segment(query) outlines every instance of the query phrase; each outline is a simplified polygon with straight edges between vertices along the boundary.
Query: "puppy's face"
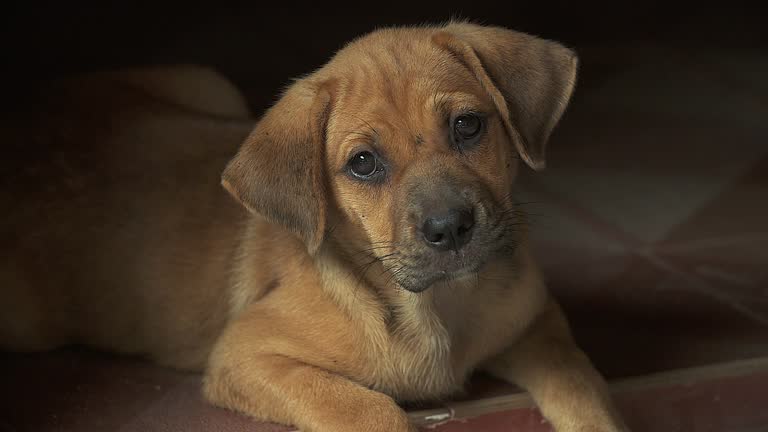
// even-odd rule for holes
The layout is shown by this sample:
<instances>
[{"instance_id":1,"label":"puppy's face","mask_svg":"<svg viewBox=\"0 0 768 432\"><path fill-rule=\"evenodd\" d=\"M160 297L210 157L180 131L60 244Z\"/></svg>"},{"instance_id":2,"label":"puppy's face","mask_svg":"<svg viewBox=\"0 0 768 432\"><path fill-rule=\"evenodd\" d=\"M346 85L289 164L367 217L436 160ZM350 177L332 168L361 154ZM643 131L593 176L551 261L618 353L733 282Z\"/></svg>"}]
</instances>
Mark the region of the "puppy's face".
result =
<instances>
[{"instance_id":1,"label":"puppy's face","mask_svg":"<svg viewBox=\"0 0 768 432\"><path fill-rule=\"evenodd\" d=\"M493 101L470 70L431 41L416 39L366 46L354 59L371 67L350 68L337 85L333 110L328 121L325 160L330 186L343 219L339 230L344 232L348 250L380 260L396 284L410 291L422 291L441 279L457 277L476 271L491 257L512 251L520 222L514 217L510 194L516 167L516 153Z\"/></svg>"},{"instance_id":2,"label":"puppy's face","mask_svg":"<svg viewBox=\"0 0 768 432\"><path fill-rule=\"evenodd\" d=\"M330 218L335 218L333 232L348 253L366 255L380 262L398 286L418 293L438 281L475 273L491 258L513 251L521 227L509 197L520 157L534 168L542 167L545 141L564 109L573 87L576 57L560 45L507 30L455 23L444 28L393 29L376 32L347 46L324 68L295 85L261 122L224 173L224 185L250 209L288 227L301 236L312 253L325 238Z\"/></svg>"}]
</instances>

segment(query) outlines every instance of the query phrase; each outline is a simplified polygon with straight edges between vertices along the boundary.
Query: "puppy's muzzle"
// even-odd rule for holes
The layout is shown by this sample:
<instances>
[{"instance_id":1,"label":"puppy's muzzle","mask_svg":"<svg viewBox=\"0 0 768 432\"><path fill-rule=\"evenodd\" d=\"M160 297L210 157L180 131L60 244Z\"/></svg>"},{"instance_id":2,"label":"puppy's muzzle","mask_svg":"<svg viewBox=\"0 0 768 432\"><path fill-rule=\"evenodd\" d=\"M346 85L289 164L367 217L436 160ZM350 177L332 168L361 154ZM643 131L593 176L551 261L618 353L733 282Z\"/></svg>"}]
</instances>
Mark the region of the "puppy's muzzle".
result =
<instances>
[{"instance_id":1,"label":"puppy's muzzle","mask_svg":"<svg viewBox=\"0 0 768 432\"><path fill-rule=\"evenodd\" d=\"M453 250L457 252L471 240L475 223L474 209L466 206L462 206L439 210L434 210L429 212L424 218L421 228L422 237L425 243L430 247L440 251L444 251Z\"/></svg>"}]
</instances>

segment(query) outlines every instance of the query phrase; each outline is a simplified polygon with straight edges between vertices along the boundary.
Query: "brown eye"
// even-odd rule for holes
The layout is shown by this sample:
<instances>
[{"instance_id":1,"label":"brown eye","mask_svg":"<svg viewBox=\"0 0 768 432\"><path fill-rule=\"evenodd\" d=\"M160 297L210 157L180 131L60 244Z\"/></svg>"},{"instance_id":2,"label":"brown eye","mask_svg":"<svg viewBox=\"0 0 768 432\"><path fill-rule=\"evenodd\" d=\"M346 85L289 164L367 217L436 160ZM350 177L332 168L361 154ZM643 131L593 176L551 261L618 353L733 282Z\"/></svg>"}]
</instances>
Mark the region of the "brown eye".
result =
<instances>
[{"instance_id":1,"label":"brown eye","mask_svg":"<svg viewBox=\"0 0 768 432\"><path fill-rule=\"evenodd\" d=\"M362 151L353 156L348 163L349 171L355 176L361 179L369 179L381 170L377 159L375 155L368 151Z\"/></svg>"},{"instance_id":2,"label":"brown eye","mask_svg":"<svg viewBox=\"0 0 768 432\"><path fill-rule=\"evenodd\" d=\"M484 128L484 119L479 115L470 113L457 116L453 121L451 129L451 138L459 150L470 149L480 138Z\"/></svg>"},{"instance_id":3,"label":"brown eye","mask_svg":"<svg viewBox=\"0 0 768 432\"><path fill-rule=\"evenodd\" d=\"M482 123L479 117L469 114L471 115L463 115L456 118L454 124L454 129L457 136L463 139L470 139L478 135L481 129Z\"/></svg>"}]
</instances>

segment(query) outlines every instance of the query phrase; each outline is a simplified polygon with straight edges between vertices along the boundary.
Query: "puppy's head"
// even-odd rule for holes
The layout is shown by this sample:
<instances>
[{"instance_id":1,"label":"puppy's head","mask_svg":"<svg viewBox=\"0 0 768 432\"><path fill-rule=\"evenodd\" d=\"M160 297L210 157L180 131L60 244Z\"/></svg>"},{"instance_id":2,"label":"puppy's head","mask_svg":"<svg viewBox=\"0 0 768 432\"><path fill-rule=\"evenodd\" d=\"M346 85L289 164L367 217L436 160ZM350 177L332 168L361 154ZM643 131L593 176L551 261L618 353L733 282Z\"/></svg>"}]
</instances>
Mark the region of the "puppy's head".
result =
<instances>
[{"instance_id":1,"label":"puppy's head","mask_svg":"<svg viewBox=\"0 0 768 432\"><path fill-rule=\"evenodd\" d=\"M420 292L439 280L476 272L492 257L510 252L519 238L520 227L510 196L519 158L535 169L543 168L546 141L567 105L574 86L577 63L574 53L559 44L501 28L455 23L442 27L379 30L346 46L322 69L294 84L264 117L223 173L224 186L249 209L297 233L313 254L325 239L332 219L334 237L352 256L362 252L380 263L398 285L410 291Z\"/></svg>"}]
</instances>

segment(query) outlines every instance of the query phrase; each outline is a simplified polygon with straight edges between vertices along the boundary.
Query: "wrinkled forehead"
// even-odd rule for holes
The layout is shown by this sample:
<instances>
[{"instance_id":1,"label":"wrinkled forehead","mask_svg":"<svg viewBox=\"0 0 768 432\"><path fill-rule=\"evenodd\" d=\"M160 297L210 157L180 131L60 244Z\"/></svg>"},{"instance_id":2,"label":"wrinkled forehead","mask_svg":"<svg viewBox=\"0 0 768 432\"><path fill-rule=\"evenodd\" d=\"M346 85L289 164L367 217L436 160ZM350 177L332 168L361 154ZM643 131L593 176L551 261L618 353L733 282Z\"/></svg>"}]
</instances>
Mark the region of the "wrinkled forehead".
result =
<instances>
[{"instance_id":1,"label":"wrinkled forehead","mask_svg":"<svg viewBox=\"0 0 768 432\"><path fill-rule=\"evenodd\" d=\"M359 45L340 52L339 58L334 59L333 70L338 80L333 111L328 124L329 139L342 140L349 134L367 135L409 131L417 138L438 126L436 120L447 117L457 110L478 110L489 109L490 102L484 94L479 82L466 67L448 53L435 45L429 39L409 38L403 37Z\"/></svg>"}]
</instances>

